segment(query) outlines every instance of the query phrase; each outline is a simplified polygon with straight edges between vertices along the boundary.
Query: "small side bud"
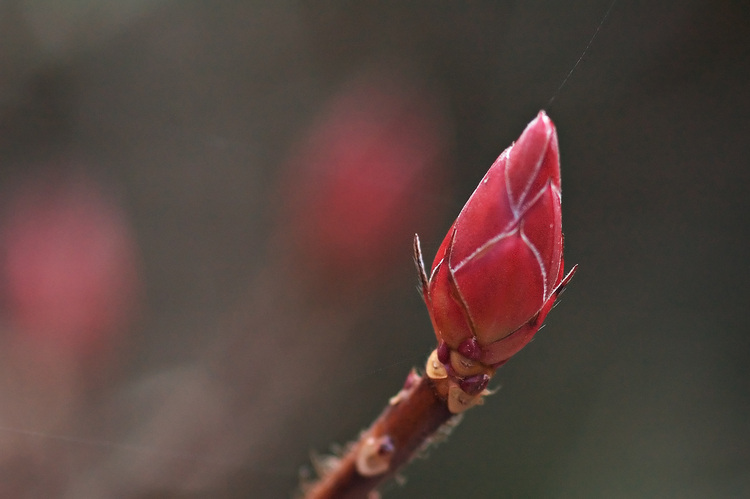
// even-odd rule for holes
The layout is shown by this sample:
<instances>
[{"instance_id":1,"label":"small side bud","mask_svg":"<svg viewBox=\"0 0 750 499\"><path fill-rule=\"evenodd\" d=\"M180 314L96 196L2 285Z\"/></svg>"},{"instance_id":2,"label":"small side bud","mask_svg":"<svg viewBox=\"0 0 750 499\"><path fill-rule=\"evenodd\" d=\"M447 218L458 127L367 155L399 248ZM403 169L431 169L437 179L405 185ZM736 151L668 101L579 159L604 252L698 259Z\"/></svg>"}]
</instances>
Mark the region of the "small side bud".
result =
<instances>
[{"instance_id":1,"label":"small side bud","mask_svg":"<svg viewBox=\"0 0 750 499\"><path fill-rule=\"evenodd\" d=\"M476 361L480 359L481 355L481 348L478 344L476 338L472 337L465 340L460 344L458 348L458 352L469 359Z\"/></svg>"},{"instance_id":2,"label":"small side bud","mask_svg":"<svg viewBox=\"0 0 750 499\"><path fill-rule=\"evenodd\" d=\"M487 374L481 374L479 375L472 376L464 379L459 382L459 387L465 392L470 395L475 395L479 394L484 391L487 387L491 377Z\"/></svg>"},{"instance_id":3,"label":"small side bud","mask_svg":"<svg viewBox=\"0 0 750 499\"><path fill-rule=\"evenodd\" d=\"M455 414L459 414L476 405L480 405L484 403L483 398L483 393L472 395L466 393L458 386L452 383L448 392L448 408L451 413Z\"/></svg>"},{"instance_id":4,"label":"small side bud","mask_svg":"<svg viewBox=\"0 0 750 499\"><path fill-rule=\"evenodd\" d=\"M389 468L392 456L395 452L395 446L390 436L385 435L377 438L373 436L367 438L362 446L359 450L356 461L356 468L358 473L363 476L368 477L376 476L385 473Z\"/></svg>"},{"instance_id":5,"label":"small side bud","mask_svg":"<svg viewBox=\"0 0 750 499\"><path fill-rule=\"evenodd\" d=\"M440 362L444 364L448 363L450 359L450 349L444 341L440 341L437 350L437 356Z\"/></svg>"}]
</instances>

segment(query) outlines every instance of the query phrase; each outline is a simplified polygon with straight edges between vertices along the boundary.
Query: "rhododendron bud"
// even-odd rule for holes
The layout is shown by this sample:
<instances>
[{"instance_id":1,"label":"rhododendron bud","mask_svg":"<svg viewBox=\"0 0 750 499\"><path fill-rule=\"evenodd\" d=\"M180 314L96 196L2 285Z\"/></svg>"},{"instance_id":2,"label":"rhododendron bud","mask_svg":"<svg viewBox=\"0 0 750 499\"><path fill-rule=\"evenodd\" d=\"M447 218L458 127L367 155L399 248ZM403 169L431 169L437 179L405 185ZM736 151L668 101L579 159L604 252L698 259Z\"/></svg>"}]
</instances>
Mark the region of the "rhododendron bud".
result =
<instances>
[{"instance_id":1,"label":"rhododendron bud","mask_svg":"<svg viewBox=\"0 0 750 499\"><path fill-rule=\"evenodd\" d=\"M562 232L559 154L555 126L543 111L526 128L518 140L502 153L491 167L465 205L438 250L428 279L424 270L418 238L414 242L420 271L422 290L439 343L437 357L459 381L463 391L472 394L485 388L487 378L482 377L509 359L531 340L572 274L563 279L563 236Z\"/></svg>"}]
</instances>

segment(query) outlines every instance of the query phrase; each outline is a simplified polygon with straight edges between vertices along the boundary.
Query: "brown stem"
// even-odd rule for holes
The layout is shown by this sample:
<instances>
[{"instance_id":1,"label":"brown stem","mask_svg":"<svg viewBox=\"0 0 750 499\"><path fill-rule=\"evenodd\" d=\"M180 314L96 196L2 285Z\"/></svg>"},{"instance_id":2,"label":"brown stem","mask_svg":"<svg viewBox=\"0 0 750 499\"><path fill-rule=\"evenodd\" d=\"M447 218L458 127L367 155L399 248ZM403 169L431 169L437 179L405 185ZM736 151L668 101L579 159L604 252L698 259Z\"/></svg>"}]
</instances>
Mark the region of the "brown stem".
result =
<instances>
[{"instance_id":1,"label":"brown stem","mask_svg":"<svg viewBox=\"0 0 750 499\"><path fill-rule=\"evenodd\" d=\"M434 434L454 416L448 409L447 401L438 394L434 381L427 376L420 377L413 370L407 378L404 388L398 393L375 421L331 468L325 472L319 481L307 487L304 497L310 499L368 498L383 483L394 476L425 444L429 443Z\"/></svg>"}]
</instances>

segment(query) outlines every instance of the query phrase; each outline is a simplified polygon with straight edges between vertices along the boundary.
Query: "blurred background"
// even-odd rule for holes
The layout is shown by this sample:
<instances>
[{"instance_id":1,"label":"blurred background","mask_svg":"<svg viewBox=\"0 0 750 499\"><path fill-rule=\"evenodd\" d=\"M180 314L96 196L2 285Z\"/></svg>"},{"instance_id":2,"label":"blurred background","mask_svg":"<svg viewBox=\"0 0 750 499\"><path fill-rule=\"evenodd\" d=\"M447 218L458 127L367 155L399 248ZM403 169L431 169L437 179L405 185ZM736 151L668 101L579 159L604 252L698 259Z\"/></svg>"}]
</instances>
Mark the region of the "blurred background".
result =
<instances>
[{"instance_id":1,"label":"blurred background","mask_svg":"<svg viewBox=\"0 0 750 499\"><path fill-rule=\"evenodd\" d=\"M681 497L740 497L750 495L750 313L748 120L750 60L750 20L744 1L618 2L565 87L558 89L611 5L609 0L444 3L416 2L89 1L3 0L0 11L0 496L24 498L191 498L290 497L313 451L324 453L352 438L374 418L414 365L421 366L435 342L411 261L411 236L419 231L427 261L483 173L542 107L558 126L562 159L566 262L581 269L536 340L499 371L486 407L470 411L449 440L407 469L405 486L388 485L385 497Z\"/></svg>"}]
</instances>

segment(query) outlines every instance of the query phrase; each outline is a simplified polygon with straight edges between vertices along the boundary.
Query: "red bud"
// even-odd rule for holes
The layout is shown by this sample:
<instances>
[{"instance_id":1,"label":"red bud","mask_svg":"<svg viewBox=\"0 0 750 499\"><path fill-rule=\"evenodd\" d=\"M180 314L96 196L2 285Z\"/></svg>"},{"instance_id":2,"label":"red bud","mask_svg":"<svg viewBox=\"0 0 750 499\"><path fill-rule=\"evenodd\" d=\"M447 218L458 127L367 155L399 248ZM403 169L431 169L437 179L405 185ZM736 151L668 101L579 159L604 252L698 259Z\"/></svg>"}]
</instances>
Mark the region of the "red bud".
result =
<instances>
[{"instance_id":1,"label":"red bud","mask_svg":"<svg viewBox=\"0 0 750 499\"><path fill-rule=\"evenodd\" d=\"M562 288L572 276L572 272L563 280L563 237L562 233L559 154L556 129L543 110L526 128L517 141L504 151L490 168L460 213L437 252L429 279L421 266L422 288L438 341L467 358L475 359L488 366L499 366L528 343L539 328ZM417 241L416 249L420 266L422 261Z\"/></svg>"}]
</instances>

